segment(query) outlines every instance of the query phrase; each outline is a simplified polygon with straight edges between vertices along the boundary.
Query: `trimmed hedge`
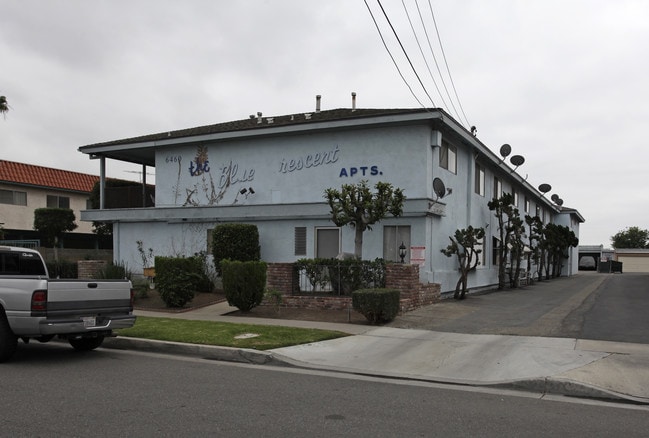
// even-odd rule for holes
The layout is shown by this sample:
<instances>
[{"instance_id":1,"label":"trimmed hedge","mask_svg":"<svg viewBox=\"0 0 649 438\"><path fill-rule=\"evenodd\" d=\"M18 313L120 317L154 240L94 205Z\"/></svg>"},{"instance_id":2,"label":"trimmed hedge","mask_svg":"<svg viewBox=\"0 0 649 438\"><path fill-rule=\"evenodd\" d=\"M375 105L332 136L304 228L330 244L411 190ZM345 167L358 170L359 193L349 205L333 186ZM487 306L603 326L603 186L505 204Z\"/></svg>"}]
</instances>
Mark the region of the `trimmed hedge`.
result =
<instances>
[{"instance_id":1,"label":"trimmed hedge","mask_svg":"<svg viewBox=\"0 0 649 438\"><path fill-rule=\"evenodd\" d=\"M399 290L393 289L383 289L360 289L352 292L352 305L353 309L364 315L370 323L375 324L392 321L397 315L399 311L400 294Z\"/></svg>"},{"instance_id":2,"label":"trimmed hedge","mask_svg":"<svg viewBox=\"0 0 649 438\"><path fill-rule=\"evenodd\" d=\"M193 299L196 292L211 292L213 287L211 282L204 272L203 260L199 257L167 257L155 256L155 267L156 271L155 284L161 298L168 307L182 307Z\"/></svg>"},{"instance_id":3,"label":"trimmed hedge","mask_svg":"<svg viewBox=\"0 0 649 438\"><path fill-rule=\"evenodd\" d=\"M217 272L221 275L221 262L226 259L240 261L260 261L260 256L259 233L256 225L248 224L233 223L231 224L221 224L216 226L213 231L212 238L212 252L214 259L214 264Z\"/></svg>"},{"instance_id":4,"label":"trimmed hedge","mask_svg":"<svg viewBox=\"0 0 649 438\"><path fill-rule=\"evenodd\" d=\"M265 290L267 273L267 264L262 261L233 261L226 259L221 261L223 288L228 304L236 307L242 311L246 312L257 306L262 302Z\"/></svg>"}]
</instances>

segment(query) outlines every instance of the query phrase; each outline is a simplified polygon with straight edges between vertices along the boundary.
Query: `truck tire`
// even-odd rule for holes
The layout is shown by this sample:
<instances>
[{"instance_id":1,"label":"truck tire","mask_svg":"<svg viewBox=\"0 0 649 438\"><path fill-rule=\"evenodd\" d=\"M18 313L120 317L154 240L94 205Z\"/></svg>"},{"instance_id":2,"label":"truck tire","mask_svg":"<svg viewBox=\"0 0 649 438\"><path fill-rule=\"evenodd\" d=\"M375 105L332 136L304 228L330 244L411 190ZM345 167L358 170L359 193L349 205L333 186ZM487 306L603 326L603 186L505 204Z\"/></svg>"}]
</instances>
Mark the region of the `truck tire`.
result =
<instances>
[{"instance_id":1,"label":"truck tire","mask_svg":"<svg viewBox=\"0 0 649 438\"><path fill-rule=\"evenodd\" d=\"M103 343L104 339L104 335L100 335L96 337L87 337L75 339L70 339L68 340L70 344L75 350L82 351L88 351L93 350L99 347Z\"/></svg>"},{"instance_id":2,"label":"truck tire","mask_svg":"<svg viewBox=\"0 0 649 438\"><path fill-rule=\"evenodd\" d=\"M14 353L17 347L17 342L18 338L15 336L10 327L8 321L4 312L0 310L0 362L4 362L8 360Z\"/></svg>"}]
</instances>

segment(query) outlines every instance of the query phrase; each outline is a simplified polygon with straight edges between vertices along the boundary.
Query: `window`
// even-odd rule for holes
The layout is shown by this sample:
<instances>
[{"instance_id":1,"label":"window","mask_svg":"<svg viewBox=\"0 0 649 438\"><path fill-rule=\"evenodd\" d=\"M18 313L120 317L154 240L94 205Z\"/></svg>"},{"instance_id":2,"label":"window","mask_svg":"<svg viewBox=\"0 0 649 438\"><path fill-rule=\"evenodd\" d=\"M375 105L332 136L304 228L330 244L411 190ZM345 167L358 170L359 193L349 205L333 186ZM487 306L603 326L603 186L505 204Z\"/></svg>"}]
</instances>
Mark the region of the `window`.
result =
<instances>
[{"instance_id":1,"label":"window","mask_svg":"<svg viewBox=\"0 0 649 438\"><path fill-rule=\"evenodd\" d=\"M404 262L408 263L410 259L410 242L411 226L383 226L383 258L387 261L400 262L399 249L402 243L408 248Z\"/></svg>"},{"instance_id":2,"label":"window","mask_svg":"<svg viewBox=\"0 0 649 438\"><path fill-rule=\"evenodd\" d=\"M530 211L530 202L528 197L526 195L525 198L524 203L525 201L524 210L527 213L531 212Z\"/></svg>"},{"instance_id":3,"label":"window","mask_svg":"<svg viewBox=\"0 0 649 438\"><path fill-rule=\"evenodd\" d=\"M476 162L475 167L475 193L481 196L485 196L485 171L483 167Z\"/></svg>"},{"instance_id":4,"label":"window","mask_svg":"<svg viewBox=\"0 0 649 438\"><path fill-rule=\"evenodd\" d=\"M44 265L39 257L32 253L26 252L2 252L0 255L0 275L45 275Z\"/></svg>"},{"instance_id":5,"label":"window","mask_svg":"<svg viewBox=\"0 0 649 438\"><path fill-rule=\"evenodd\" d=\"M299 256L306 256L307 252L306 238L306 234L307 228L305 227L294 227L294 255Z\"/></svg>"},{"instance_id":6,"label":"window","mask_svg":"<svg viewBox=\"0 0 649 438\"><path fill-rule=\"evenodd\" d=\"M483 267L486 266L486 257L484 244L485 240L484 236L481 240L480 238L475 244L473 249L478 250L482 251L477 255L478 260L478 263L477 268Z\"/></svg>"},{"instance_id":7,"label":"window","mask_svg":"<svg viewBox=\"0 0 649 438\"><path fill-rule=\"evenodd\" d=\"M441 167L455 174L457 173L457 151L455 146L449 145L447 142L443 141L441 146L439 150L439 155L440 167Z\"/></svg>"},{"instance_id":8,"label":"window","mask_svg":"<svg viewBox=\"0 0 649 438\"><path fill-rule=\"evenodd\" d=\"M51 195L47 195L47 208L63 208L70 209L70 198L68 197L59 196Z\"/></svg>"},{"instance_id":9,"label":"window","mask_svg":"<svg viewBox=\"0 0 649 438\"><path fill-rule=\"evenodd\" d=\"M494 192L493 194L494 198L498 199L502 196L503 192L502 187L502 183L498 178L494 177Z\"/></svg>"},{"instance_id":10,"label":"window","mask_svg":"<svg viewBox=\"0 0 649 438\"><path fill-rule=\"evenodd\" d=\"M500 263L500 241L497 237L492 237L492 255L493 265L498 266Z\"/></svg>"},{"instance_id":11,"label":"window","mask_svg":"<svg viewBox=\"0 0 649 438\"><path fill-rule=\"evenodd\" d=\"M340 242L341 238L340 228L316 228L315 254L316 258L335 258L340 254L341 250Z\"/></svg>"},{"instance_id":12,"label":"window","mask_svg":"<svg viewBox=\"0 0 649 438\"><path fill-rule=\"evenodd\" d=\"M537 204L535 212L536 216L542 219L542 210L540 206L538 205Z\"/></svg>"},{"instance_id":13,"label":"window","mask_svg":"<svg viewBox=\"0 0 649 438\"><path fill-rule=\"evenodd\" d=\"M17 205L21 205L26 206L27 204L27 193L20 191L4 190L0 190L0 203L7 204Z\"/></svg>"},{"instance_id":14,"label":"window","mask_svg":"<svg viewBox=\"0 0 649 438\"><path fill-rule=\"evenodd\" d=\"M512 190L513 200L513 204L515 208L518 208L519 200L518 193L516 190Z\"/></svg>"}]
</instances>

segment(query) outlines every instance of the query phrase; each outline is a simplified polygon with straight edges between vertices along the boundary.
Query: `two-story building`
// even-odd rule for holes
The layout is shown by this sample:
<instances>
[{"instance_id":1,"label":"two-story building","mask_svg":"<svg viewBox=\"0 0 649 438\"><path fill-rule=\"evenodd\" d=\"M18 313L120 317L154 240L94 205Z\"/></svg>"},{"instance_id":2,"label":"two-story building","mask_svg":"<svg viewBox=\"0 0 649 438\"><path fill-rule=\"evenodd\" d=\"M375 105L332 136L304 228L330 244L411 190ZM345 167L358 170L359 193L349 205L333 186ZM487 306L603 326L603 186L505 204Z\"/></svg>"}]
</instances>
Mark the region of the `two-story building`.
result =
<instances>
[{"instance_id":1,"label":"two-story building","mask_svg":"<svg viewBox=\"0 0 649 438\"><path fill-rule=\"evenodd\" d=\"M143 175L148 167L155 167L156 183L155 206L148 208L86 210L81 213L82 220L112 222L115 258L133 267L138 266L137 240L158 255L186 255L208 250L210 232L218 223L239 222L255 224L259 228L262 259L271 262L289 262L308 257L331 257L354 251L354 230L348 227L339 228L332 223L329 208L323 197L325 189L366 180L371 187L380 180L402 189L407 197L401 218L387 217L364 234L363 259L399 260L399 246L403 243L407 248L406 263L418 264L422 283L439 283L443 292L453 290L458 277L457 261L440 253L457 228L486 227L481 264L470 277L470 288L487 287L497 283L498 222L486 203L505 192L513 193L521 215L537 215L545 221L569 226L577 235L583 218L576 210L563 208L523 179L504 158L494 153L444 111L439 109L338 109L320 111L318 103L315 111L270 117L258 113L246 119L195 128L147 135L80 147L80 151L99 161L102 180L107 159L143 164ZM568 275L577 271L576 251L563 272Z\"/></svg>"},{"instance_id":2,"label":"two-story building","mask_svg":"<svg viewBox=\"0 0 649 438\"><path fill-rule=\"evenodd\" d=\"M71 208L75 215L77 227L74 231L66 234L63 239L63 244L68 247L77 248L95 248L99 243L98 237L92 233L92 223L80 221L80 211L90 208L89 199L93 187L99 180L99 176L4 160L0 160L0 217L6 241L33 241L36 246L45 245L38 232L33 229L34 219L34 211L39 208Z\"/></svg>"}]
</instances>

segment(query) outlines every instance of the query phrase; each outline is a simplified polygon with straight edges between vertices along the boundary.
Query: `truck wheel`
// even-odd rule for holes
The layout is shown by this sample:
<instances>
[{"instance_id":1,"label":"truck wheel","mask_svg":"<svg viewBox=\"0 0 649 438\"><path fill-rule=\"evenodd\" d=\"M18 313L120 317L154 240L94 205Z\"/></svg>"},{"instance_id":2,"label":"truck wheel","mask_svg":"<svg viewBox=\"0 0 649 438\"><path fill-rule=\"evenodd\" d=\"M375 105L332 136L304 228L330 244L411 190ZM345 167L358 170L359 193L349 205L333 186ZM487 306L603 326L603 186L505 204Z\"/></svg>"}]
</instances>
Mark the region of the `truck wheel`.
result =
<instances>
[{"instance_id":1,"label":"truck wheel","mask_svg":"<svg viewBox=\"0 0 649 438\"><path fill-rule=\"evenodd\" d=\"M69 339L69 343L75 350L82 351L88 351L93 350L99 347L103 343L104 337L103 335L100 335L96 337L88 337L76 339Z\"/></svg>"},{"instance_id":2,"label":"truck wheel","mask_svg":"<svg viewBox=\"0 0 649 438\"><path fill-rule=\"evenodd\" d=\"M15 336L10 327L5 314L3 311L0 315L0 362L4 362L10 358L14 353L17 347L17 342L18 338Z\"/></svg>"}]
</instances>

